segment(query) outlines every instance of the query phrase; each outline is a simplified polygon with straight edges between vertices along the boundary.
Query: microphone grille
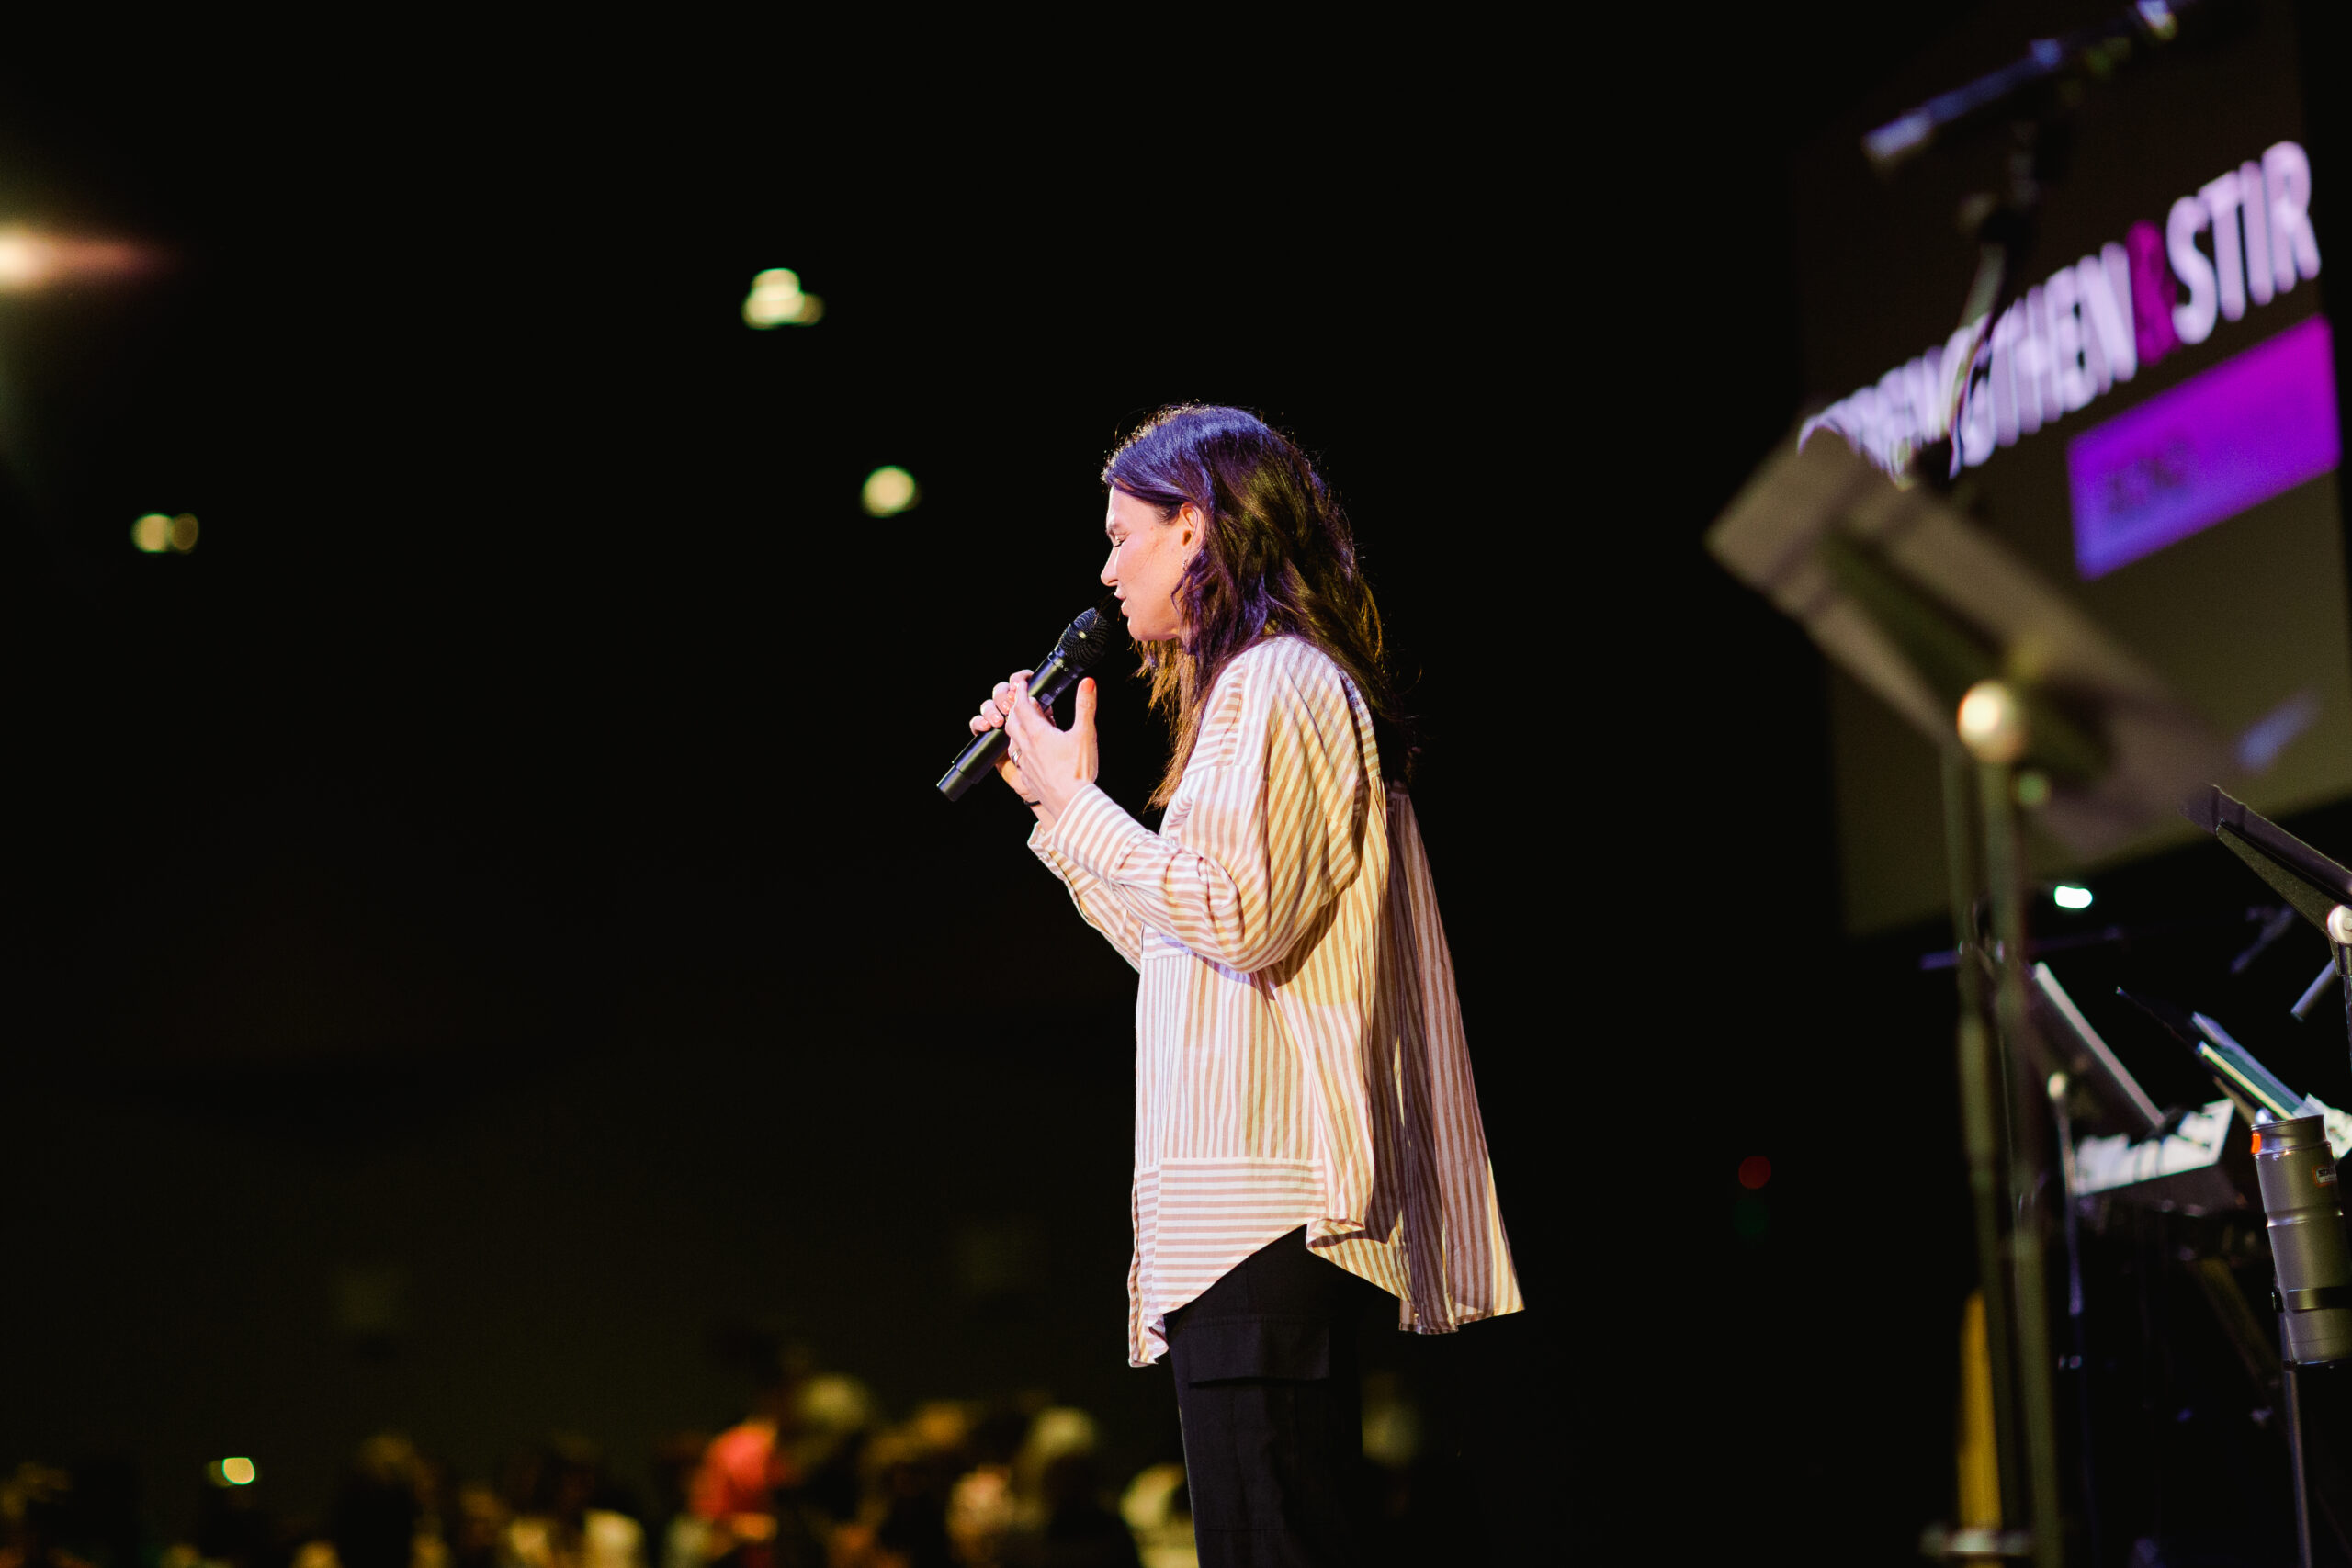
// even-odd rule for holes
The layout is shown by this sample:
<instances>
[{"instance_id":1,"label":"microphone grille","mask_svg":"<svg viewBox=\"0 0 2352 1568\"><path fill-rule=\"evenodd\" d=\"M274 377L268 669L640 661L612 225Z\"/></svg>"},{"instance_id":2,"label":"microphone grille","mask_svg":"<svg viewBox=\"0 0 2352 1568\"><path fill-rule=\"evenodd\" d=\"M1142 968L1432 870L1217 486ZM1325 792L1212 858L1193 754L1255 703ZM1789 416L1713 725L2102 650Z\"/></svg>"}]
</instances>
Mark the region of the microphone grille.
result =
<instances>
[{"instance_id":1,"label":"microphone grille","mask_svg":"<svg viewBox=\"0 0 2352 1568\"><path fill-rule=\"evenodd\" d=\"M1115 596L1106 596L1099 605L1083 612L1072 621L1061 640L1061 648L1071 665L1078 670L1089 670L1114 647L1125 628Z\"/></svg>"}]
</instances>

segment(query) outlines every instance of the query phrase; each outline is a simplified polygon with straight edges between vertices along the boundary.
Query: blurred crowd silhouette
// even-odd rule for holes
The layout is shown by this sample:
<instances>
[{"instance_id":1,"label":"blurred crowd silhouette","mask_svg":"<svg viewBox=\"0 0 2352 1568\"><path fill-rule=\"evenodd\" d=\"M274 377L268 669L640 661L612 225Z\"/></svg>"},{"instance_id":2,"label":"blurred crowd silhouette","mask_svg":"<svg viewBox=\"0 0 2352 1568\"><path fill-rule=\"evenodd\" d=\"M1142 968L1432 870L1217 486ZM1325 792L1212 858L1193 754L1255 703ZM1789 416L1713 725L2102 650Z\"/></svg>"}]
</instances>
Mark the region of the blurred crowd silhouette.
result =
<instances>
[{"instance_id":1,"label":"blurred crowd silhouette","mask_svg":"<svg viewBox=\"0 0 2352 1568\"><path fill-rule=\"evenodd\" d=\"M786 1356L741 1421L720 1432L674 1431L655 1444L646 1495L617 1480L595 1444L562 1432L510 1459L496 1476L468 1476L400 1433L381 1433L362 1443L323 1511L287 1510L247 1459L213 1460L193 1482L200 1496L192 1529L163 1529L141 1510L139 1477L123 1460L88 1460L69 1467L28 1460L0 1482L0 1568L1194 1568L1182 1464L1162 1460L1123 1478L1104 1472L1095 1417L1039 1394L995 1405L940 1399L889 1420L862 1381ZM1366 1378L1364 1498L1383 1562L1465 1561L1465 1499L1444 1470L1419 1462L1419 1415L1391 1374Z\"/></svg>"}]
</instances>

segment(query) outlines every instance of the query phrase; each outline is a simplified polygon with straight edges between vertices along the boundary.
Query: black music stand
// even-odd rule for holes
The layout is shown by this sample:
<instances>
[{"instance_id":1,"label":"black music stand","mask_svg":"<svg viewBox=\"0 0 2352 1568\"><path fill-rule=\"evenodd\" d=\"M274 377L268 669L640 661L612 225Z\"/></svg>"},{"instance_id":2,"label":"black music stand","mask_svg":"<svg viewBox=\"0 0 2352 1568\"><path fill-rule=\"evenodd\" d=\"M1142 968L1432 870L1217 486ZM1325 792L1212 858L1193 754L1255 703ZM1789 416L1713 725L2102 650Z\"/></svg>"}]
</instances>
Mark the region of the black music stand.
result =
<instances>
[{"instance_id":1,"label":"black music stand","mask_svg":"<svg viewBox=\"0 0 2352 1568\"><path fill-rule=\"evenodd\" d=\"M1984 1288L2003 1517L2030 1523L2027 1540L2009 1532L2003 1551L2056 1564L2062 1532L2046 1258L2048 1175L2055 1155L2049 1086L2030 1067L2048 1055L2035 1042L2028 969L2020 807L2079 855L2109 851L2176 805L2193 784L2235 772L2225 742L2078 609L1927 487L1899 484L1826 434L1784 446L1758 471L1709 533L1708 547L1724 566L1803 624L1826 654L1919 729L1944 759L1945 822L1961 1003L1958 1053L1979 1270ZM1990 902L1989 948L1977 911ZM1989 1021L1984 978L1995 977Z\"/></svg>"},{"instance_id":2,"label":"black music stand","mask_svg":"<svg viewBox=\"0 0 2352 1568\"><path fill-rule=\"evenodd\" d=\"M2182 814L2236 854L2298 912L2320 929L2331 944L2334 972L2345 999L2348 1045L2352 1045L2352 873L2216 786L2209 784L2191 793L2181 806ZM2320 988L2317 981L2296 1008L2296 1015L2302 1018Z\"/></svg>"}]
</instances>

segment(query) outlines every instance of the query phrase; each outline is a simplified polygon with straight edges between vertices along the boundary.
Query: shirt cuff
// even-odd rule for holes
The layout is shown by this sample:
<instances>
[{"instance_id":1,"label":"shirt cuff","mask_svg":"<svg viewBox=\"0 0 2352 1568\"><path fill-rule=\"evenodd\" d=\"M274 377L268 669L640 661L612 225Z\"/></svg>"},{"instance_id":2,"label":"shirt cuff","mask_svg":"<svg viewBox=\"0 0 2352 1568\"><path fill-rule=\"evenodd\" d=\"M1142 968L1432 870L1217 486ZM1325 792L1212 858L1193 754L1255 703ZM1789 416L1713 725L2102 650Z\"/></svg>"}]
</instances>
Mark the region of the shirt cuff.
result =
<instances>
[{"instance_id":1,"label":"shirt cuff","mask_svg":"<svg viewBox=\"0 0 2352 1568\"><path fill-rule=\"evenodd\" d=\"M1048 824L1042 818L1034 824L1026 840L1026 846L1032 853L1067 885L1083 877L1084 874L1054 845Z\"/></svg>"},{"instance_id":2,"label":"shirt cuff","mask_svg":"<svg viewBox=\"0 0 2352 1568\"><path fill-rule=\"evenodd\" d=\"M1094 784L1083 784L1057 818L1050 832L1041 837L1033 832L1031 847L1042 856L1047 855L1099 879L1111 881L1114 869L1136 840L1151 838L1150 831L1127 814Z\"/></svg>"}]
</instances>

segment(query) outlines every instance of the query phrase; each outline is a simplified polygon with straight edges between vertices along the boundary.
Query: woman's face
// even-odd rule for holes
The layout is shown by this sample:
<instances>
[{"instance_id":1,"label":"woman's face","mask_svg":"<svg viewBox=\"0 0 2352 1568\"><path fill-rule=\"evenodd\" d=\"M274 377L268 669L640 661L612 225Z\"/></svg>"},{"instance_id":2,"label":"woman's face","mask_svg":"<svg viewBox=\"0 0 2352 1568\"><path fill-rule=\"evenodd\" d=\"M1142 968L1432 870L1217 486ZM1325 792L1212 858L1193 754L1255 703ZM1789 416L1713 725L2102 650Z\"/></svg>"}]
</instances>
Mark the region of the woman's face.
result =
<instances>
[{"instance_id":1,"label":"woman's face","mask_svg":"<svg viewBox=\"0 0 2352 1568\"><path fill-rule=\"evenodd\" d=\"M1100 580L1117 592L1131 637L1139 642L1174 639L1182 634L1182 615L1174 595L1188 563L1199 547L1203 533L1200 513L1187 502L1172 519L1162 520L1154 505L1114 488L1110 491L1105 526L1112 550Z\"/></svg>"}]
</instances>

